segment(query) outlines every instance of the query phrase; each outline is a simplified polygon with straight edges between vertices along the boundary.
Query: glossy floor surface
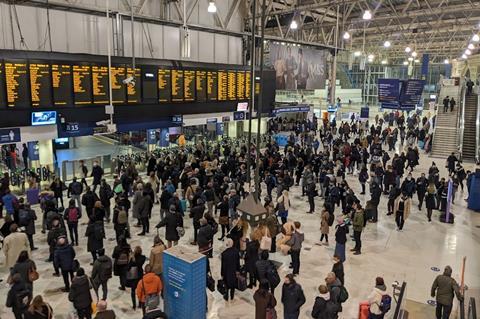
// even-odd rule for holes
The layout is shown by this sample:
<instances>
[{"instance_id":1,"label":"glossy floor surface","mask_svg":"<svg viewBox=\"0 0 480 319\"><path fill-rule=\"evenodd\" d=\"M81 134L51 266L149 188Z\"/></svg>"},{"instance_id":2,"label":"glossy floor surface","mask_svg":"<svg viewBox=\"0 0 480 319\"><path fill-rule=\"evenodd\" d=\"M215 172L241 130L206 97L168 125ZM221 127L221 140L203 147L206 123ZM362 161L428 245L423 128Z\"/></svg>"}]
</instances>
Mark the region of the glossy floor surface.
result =
<instances>
[{"instance_id":1,"label":"glossy floor surface","mask_svg":"<svg viewBox=\"0 0 480 319\"><path fill-rule=\"evenodd\" d=\"M465 193L459 192L452 210L456 216L455 224L451 225L440 223L436 211L432 223L427 222L425 207L422 211L418 211L416 195L414 198L412 212L402 232L397 232L393 216L386 216L386 196L383 196L379 207L379 222L375 224L368 224L362 235L363 241L363 250L361 255L355 256L348 252L345 264L345 279L350 298L344 305L340 318L351 319L358 318L358 303L366 298L374 286L375 277L380 276L384 277L390 294L392 281L406 281L408 285L407 298L421 304L426 304L430 298L430 287L438 272L433 271L432 267L443 269L445 265L452 265L455 278L458 278L463 255L467 257L465 276L466 284L472 288L480 288L480 214L467 209L464 199L467 195L465 189ZM317 292L318 285L324 283L324 278L331 268L334 245L334 228L330 229L331 244L329 247L317 245L320 235L320 223L319 212L324 200L316 198L317 211L311 215L306 214L308 204L299 187L293 187L291 194L291 206L289 219L301 221L305 235L304 248L301 253L301 269L297 280L302 285L307 301L301 310L300 318L311 318L310 314ZM67 298L67 294L60 291L63 286L62 278L52 277L53 269L52 264L44 262L48 254L48 247L46 243L46 235L41 234L37 224L36 245L40 248L32 253L40 273L40 278L34 285L34 295L42 294L53 307L56 318L66 318L72 306ZM254 318L253 290L247 290L243 292L237 292L233 301L225 302L218 292L212 293L208 292L209 308L207 318ZM132 310L129 291L118 291L118 277L114 277L108 282L109 289L108 300L109 306L115 310L118 318L141 318L141 312ZM10 310L4 307L8 287L5 281L7 274L3 253L0 253L0 278L4 279L0 286L0 318L5 319L13 318ZM142 238L134 235L141 230L132 227L133 238L129 243L133 246L140 245L147 257L151 248L155 231ZM441 176L446 176L443 159L434 159L422 154L420 164L413 172L414 178L427 171L433 159L441 168ZM91 255L86 251L86 238L81 236L79 247L75 247L80 262L90 274ZM218 255L222 249L222 242L215 239L214 248L215 254L210 264L215 278L219 279L220 265ZM112 224L106 224L107 239L105 242L107 253L111 254L115 244ZM280 272L281 277L288 273L289 257L276 252L271 258L283 263ZM360 186L356 176L348 175L347 180L357 194L360 193ZM185 223L188 227L186 236L182 238L181 244L187 244L192 234L191 220L186 218ZM280 318L284 317L280 301L281 289L276 288L276 297L280 304L276 307ZM155 205L151 225L159 220L159 206ZM425 318L433 318L434 308L430 306L427 311L431 310L431 315ZM81 225L79 233L84 234L86 225ZM364 204L369 196L359 195ZM348 238L347 251L354 243ZM473 164L465 164L465 169L473 169ZM160 233L163 238L163 229Z\"/></svg>"}]
</instances>

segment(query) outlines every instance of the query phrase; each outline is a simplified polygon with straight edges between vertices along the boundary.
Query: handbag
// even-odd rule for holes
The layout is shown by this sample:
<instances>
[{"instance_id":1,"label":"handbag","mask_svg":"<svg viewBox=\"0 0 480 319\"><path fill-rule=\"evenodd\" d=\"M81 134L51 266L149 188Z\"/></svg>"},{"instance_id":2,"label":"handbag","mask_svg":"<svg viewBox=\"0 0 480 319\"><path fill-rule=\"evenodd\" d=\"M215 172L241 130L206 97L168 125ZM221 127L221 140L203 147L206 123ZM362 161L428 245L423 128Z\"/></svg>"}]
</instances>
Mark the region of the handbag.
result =
<instances>
[{"instance_id":1,"label":"handbag","mask_svg":"<svg viewBox=\"0 0 480 319\"><path fill-rule=\"evenodd\" d=\"M147 295L146 292L143 279L142 280L142 287L143 293L145 297L145 307L149 309L156 309L160 303L160 298L158 294L151 294Z\"/></svg>"},{"instance_id":2,"label":"handbag","mask_svg":"<svg viewBox=\"0 0 480 319\"><path fill-rule=\"evenodd\" d=\"M208 273L207 278L207 288L212 292L216 291L215 290L215 280L210 273L209 275Z\"/></svg>"},{"instance_id":3,"label":"handbag","mask_svg":"<svg viewBox=\"0 0 480 319\"><path fill-rule=\"evenodd\" d=\"M261 239L260 244L260 250L265 250L269 251L271 247L272 243L272 239L271 238L267 236L263 236Z\"/></svg>"},{"instance_id":4,"label":"handbag","mask_svg":"<svg viewBox=\"0 0 480 319\"><path fill-rule=\"evenodd\" d=\"M240 291L245 291L247 288L247 281L245 275L241 273L237 273L236 278L237 276L237 289Z\"/></svg>"},{"instance_id":5,"label":"handbag","mask_svg":"<svg viewBox=\"0 0 480 319\"><path fill-rule=\"evenodd\" d=\"M138 267L136 266L132 266L128 271L126 274L126 279L129 280L137 280L139 276L138 275Z\"/></svg>"},{"instance_id":6,"label":"handbag","mask_svg":"<svg viewBox=\"0 0 480 319\"><path fill-rule=\"evenodd\" d=\"M217 290L221 295L225 295L226 293L226 288L225 283L223 279L219 279L217 282Z\"/></svg>"},{"instance_id":7,"label":"handbag","mask_svg":"<svg viewBox=\"0 0 480 319\"><path fill-rule=\"evenodd\" d=\"M72 265L72 271L76 273L80 267L80 264L78 260L76 259L74 259Z\"/></svg>"},{"instance_id":8,"label":"handbag","mask_svg":"<svg viewBox=\"0 0 480 319\"><path fill-rule=\"evenodd\" d=\"M179 236L179 237L183 237L185 234L185 229L182 227L178 226L177 228L176 226L176 230Z\"/></svg>"},{"instance_id":9,"label":"handbag","mask_svg":"<svg viewBox=\"0 0 480 319\"><path fill-rule=\"evenodd\" d=\"M96 314L97 310L98 296L93 288L94 287L90 279L90 278L87 277L89 284L90 288L89 290L92 301L91 305L92 311L92 315Z\"/></svg>"},{"instance_id":10,"label":"handbag","mask_svg":"<svg viewBox=\"0 0 480 319\"><path fill-rule=\"evenodd\" d=\"M39 274L33 267L29 270L28 277L29 281L32 282L33 282L39 279Z\"/></svg>"}]
</instances>

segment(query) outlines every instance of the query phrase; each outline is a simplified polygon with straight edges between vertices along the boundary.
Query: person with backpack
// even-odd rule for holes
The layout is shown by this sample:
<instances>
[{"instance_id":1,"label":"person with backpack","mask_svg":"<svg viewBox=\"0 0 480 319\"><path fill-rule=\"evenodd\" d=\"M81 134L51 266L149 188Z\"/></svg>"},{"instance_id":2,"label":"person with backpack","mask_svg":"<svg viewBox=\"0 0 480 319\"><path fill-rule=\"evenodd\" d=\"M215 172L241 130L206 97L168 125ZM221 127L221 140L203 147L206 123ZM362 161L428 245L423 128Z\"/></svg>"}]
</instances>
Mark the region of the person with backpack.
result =
<instances>
[{"instance_id":1,"label":"person with backpack","mask_svg":"<svg viewBox=\"0 0 480 319\"><path fill-rule=\"evenodd\" d=\"M87 237L87 251L91 253L93 260L91 264L97 259L97 252L105 247L103 241L105 238L105 233L103 221L98 221L100 220L95 221L89 218L89 222L85 233L85 237Z\"/></svg>"},{"instance_id":2,"label":"person with backpack","mask_svg":"<svg viewBox=\"0 0 480 319\"><path fill-rule=\"evenodd\" d=\"M302 288L295 280L293 274L287 274L284 280L284 283L282 289L282 295L281 300L283 304L284 308L284 319L298 319L300 314L300 310L301 306L305 303L306 299Z\"/></svg>"},{"instance_id":3,"label":"person with backpack","mask_svg":"<svg viewBox=\"0 0 480 319\"><path fill-rule=\"evenodd\" d=\"M107 283L110 278L112 278L112 270L113 266L111 258L105 255L105 249L98 249L98 257L93 263L91 279L92 279L92 284L95 290L96 295L98 296L98 290L101 285L102 287L103 295L101 300L106 300L108 292L108 287Z\"/></svg>"},{"instance_id":4,"label":"person with backpack","mask_svg":"<svg viewBox=\"0 0 480 319\"><path fill-rule=\"evenodd\" d=\"M337 317L338 305L331 300L330 293L326 285L320 285L318 288L319 294L316 298L311 314L314 319L336 319Z\"/></svg>"},{"instance_id":5,"label":"person with backpack","mask_svg":"<svg viewBox=\"0 0 480 319\"><path fill-rule=\"evenodd\" d=\"M183 230L183 219L180 213L176 209L175 205L170 205L169 211L163 220L160 221L156 226L157 229L165 226L165 237L167 241L168 248L172 247L177 245L180 238L179 230Z\"/></svg>"},{"instance_id":6,"label":"person with backpack","mask_svg":"<svg viewBox=\"0 0 480 319\"><path fill-rule=\"evenodd\" d=\"M157 234L154 238L154 244L150 252L149 263L152 269L152 270L156 275L161 277L161 276L163 272L163 253L167 248L164 243L158 235Z\"/></svg>"},{"instance_id":7,"label":"person with backpack","mask_svg":"<svg viewBox=\"0 0 480 319\"><path fill-rule=\"evenodd\" d=\"M10 272L10 277L16 274L20 274L21 279L25 284L28 290L33 293L33 283L34 279L30 277L31 273L36 272L37 270L35 262L29 258L28 252L24 250L19 255L17 261L13 267Z\"/></svg>"},{"instance_id":8,"label":"person with backpack","mask_svg":"<svg viewBox=\"0 0 480 319\"><path fill-rule=\"evenodd\" d=\"M72 245L78 246L78 222L81 217L81 212L79 208L75 204L75 200L70 198L69 203L69 207L65 209L64 215L64 219L66 220L70 236L70 238Z\"/></svg>"},{"instance_id":9,"label":"person with backpack","mask_svg":"<svg viewBox=\"0 0 480 319\"><path fill-rule=\"evenodd\" d=\"M127 266L129 262L130 258L131 248L127 241L125 237L120 237L118 245L114 248L112 256L114 260L114 275L119 277L120 286L118 290L125 290L126 280L126 275L128 267Z\"/></svg>"},{"instance_id":10,"label":"person with backpack","mask_svg":"<svg viewBox=\"0 0 480 319\"><path fill-rule=\"evenodd\" d=\"M302 246L304 239L304 234L301 230L301 223L295 220L294 225L294 231L292 234L291 238L287 243L288 246L290 246L291 263L293 270L293 276L299 275L300 263L300 254Z\"/></svg>"},{"instance_id":11,"label":"person with backpack","mask_svg":"<svg viewBox=\"0 0 480 319\"><path fill-rule=\"evenodd\" d=\"M73 199L76 203L76 208L77 206L82 214L81 195L83 191L83 187L82 183L78 182L77 178L73 177L72 181L68 186L67 193L67 197Z\"/></svg>"},{"instance_id":12,"label":"person with backpack","mask_svg":"<svg viewBox=\"0 0 480 319\"><path fill-rule=\"evenodd\" d=\"M277 305L277 301L274 295L269 291L270 289L268 280L261 280L259 287L254 293L253 298L255 302L255 319L265 319L274 318L272 314L275 313L276 316L275 306Z\"/></svg>"},{"instance_id":13,"label":"person with backpack","mask_svg":"<svg viewBox=\"0 0 480 319\"><path fill-rule=\"evenodd\" d=\"M452 272L452 268L447 265L444 270L443 274L437 276L434 281L431 288L431 298L436 297L436 319L448 319L452 310L453 302L455 295L459 301L463 301L464 297L461 292L458 284L455 279L451 278Z\"/></svg>"},{"instance_id":14,"label":"person with backpack","mask_svg":"<svg viewBox=\"0 0 480 319\"><path fill-rule=\"evenodd\" d=\"M90 289L92 289L92 285L90 280L86 274L83 268L79 268L72 282L71 288L68 297L69 301L73 303L73 307L74 307L77 313L78 319L92 319L92 299Z\"/></svg>"},{"instance_id":15,"label":"person with backpack","mask_svg":"<svg viewBox=\"0 0 480 319\"><path fill-rule=\"evenodd\" d=\"M151 271L151 267L147 264L144 270L144 274L138 283L136 288L136 292L143 315L145 315L146 308L150 308L157 307L160 303L160 297L163 287L162 280Z\"/></svg>"},{"instance_id":16,"label":"person with backpack","mask_svg":"<svg viewBox=\"0 0 480 319\"><path fill-rule=\"evenodd\" d=\"M336 314L337 313L342 311L342 307L341 304L347 301L347 300L349 296L347 291L340 281L333 272L330 272L325 279L325 282L328 289L330 293L330 297L331 301L338 305Z\"/></svg>"},{"instance_id":17,"label":"person with backpack","mask_svg":"<svg viewBox=\"0 0 480 319\"><path fill-rule=\"evenodd\" d=\"M22 319L24 318L23 314L28 308L30 304L32 292L28 288L21 278L19 273L13 275L11 279L12 283L11 287L7 294L6 305L7 308L12 308L12 311L16 319Z\"/></svg>"},{"instance_id":18,"label":"person with backpack","mask_svg":"<svg viewBox=\"0 0 480 319\"><path fill-rule=\"evenodd\" d=\"M65 292L70 292L70 282L68 276L73 280L74 274L73 276L74 260L76 255L75 251L72 246L67 243L66 237L60 237L57 241L54 253L54 265L60 269L64 281L65 287L61 290Z\"/></svg>"},{"instance_id":19,"label":"person with backpack","mask_svg":"<svg viewBox=\"0 0 480 319\"><path fill-rule=\"evenodd\" d=\"M263 250L260 254L260 259L255 263L256 275L257 278L260 282L266 279L269 283L270 291L273 295L275 288L280 284L280 278L277 270L275 266L269 259L269 251Z\"/></svg>"},{"instance_id":20,"label":"person with backpack","mask_svg":"<svg viewBox=\"0 0 480 319\"><path fill-rule=\"evenodd\" d=\"M384 283L384 279L381 277L376 277L375 284L374 288L368 297L369 309L370 310L369 319L383 319L386 313L390 310L392 301L386 290L387 289Z\"/></svg>"},{"instance_id":21,"label":"person with backpack","mask_svg":"<svg viewBox=\"0 0 480 319\"><path fill-rule=\"evenodd\" d=\"M107 223L111 222L110 221L111 213L111 198L113 198L114 194L111 187L106 181L107 180L103 179L101 181L99 192L99 197L102 205L105 211L105 218Z\"/></svg>"},{"instance_id":22,"label":"person with backpack","mask_svg":"<svg viewBox=\"0 0 480 319\"><path fill-rule=\"evenodd\" d=\"M213 239L214 233L211 225L210 225L205 217L202 217L199 222L200 226L198 230L197 239L197 243L200 254L201 253L209 257L213 249Z\"/></svg>"},{"instance_id":23,"label":"person with backpack","mask_svg":"<svg viewBox=\"0 0 480 319\"><path fill-rule=\"evenodd\" d=\"M21 202L19 210L19 223L20 227L25 227L25 234L27 235L30 246L31 251L37 250L39 248L34 247L33 235L36 233L35 226L35 222L37 218L35 211L31 207L29 203L24 204L21 197Z\"/></svg>"},{"instance_id":24,"label":"person with backpack","mask_svg":"<svg viewBox=\"0 0 480 319\"><path fill-rule=\"evenodd\" d=\"M131 288L131 294L132 306L135 311L137 306L136 299L136 288L141 278L143 278L143 266L146 261L146 256L142 254L142 249L140 246L136 246L133 251L133 255L129 261L127 268L126 279L126 287Z\"/></svg>"},{"instance_id":25,"label":"person with backpack","mask_svg":"<svg viewBox=\"0 0 480 319\"><path fill-rule=\"evenodd\" d=\"M129 237L128 213L128 210L122 205L122 201L118 196L115 201L116 201L116 203L113 212L113 219L112 219L114 227L116 240L118 244L120 236L121 237Z\"/></svg>"},{"instance_id":26,"label":"person with backpack","mask_svg":"<svg viewBox=\"0 0 480 319\"><path fill-rule=\"evenodd\" d=\"M95 192L98 185L99 186L101 184L101 180L103 176L104 172L97 161L94 161L93 164L91 175L92 178L93 176L93 183L92 181L93 188L93 192Z\"/></svg>"}]
</instances>

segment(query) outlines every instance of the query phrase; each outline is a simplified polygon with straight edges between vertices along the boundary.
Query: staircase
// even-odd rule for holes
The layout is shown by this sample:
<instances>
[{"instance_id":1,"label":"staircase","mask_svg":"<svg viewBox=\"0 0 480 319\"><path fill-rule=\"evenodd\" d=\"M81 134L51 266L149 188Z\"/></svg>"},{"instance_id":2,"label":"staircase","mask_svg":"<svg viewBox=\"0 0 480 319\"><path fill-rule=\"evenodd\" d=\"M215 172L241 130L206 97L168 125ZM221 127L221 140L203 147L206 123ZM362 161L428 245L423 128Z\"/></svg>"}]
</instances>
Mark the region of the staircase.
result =
<instances>
[{"instance_id":1,"label":"staircase","mask_svg":"<svg viewBox=\"0 0 480 319\"><path fill-rule=\"evenodd\" d=\"M459 128L457 122L459 111L461 107L460 90L460 86L444 86L441 91L438 100L438 109L435 122L435 130L432 148L432 156L446 158L453 152L458 152L458 141L457 137ZM443 100L445 96L453 97L457 103L452 113L449 109L445 114L443 111Z\"/></svg>"},{"instance_id":2,"label":"staircase","mask_svg":"<svg viewBox=\"0 0 480 319\"><path fill-rule=\"evenodd\" d=\"M476 122L478 103L478 98L477 94L472 94L466 96L464 123L465 130L464 130L462 154L463 159L469 161L475 161L476 141L476 132L477 128L476 126Z\"/></svg>"}]
</instances>

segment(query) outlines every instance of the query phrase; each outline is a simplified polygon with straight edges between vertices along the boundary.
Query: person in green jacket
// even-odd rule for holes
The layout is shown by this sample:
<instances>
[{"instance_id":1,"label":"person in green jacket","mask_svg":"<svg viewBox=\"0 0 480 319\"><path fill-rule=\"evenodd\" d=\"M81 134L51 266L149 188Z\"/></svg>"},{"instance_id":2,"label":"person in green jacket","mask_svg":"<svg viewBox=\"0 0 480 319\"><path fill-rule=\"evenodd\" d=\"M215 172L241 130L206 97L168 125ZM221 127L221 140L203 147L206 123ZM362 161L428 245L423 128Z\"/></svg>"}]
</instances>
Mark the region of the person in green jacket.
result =
<instances>
[{"instance_id":1,"label":"person in green jacket","mask_svg":"<svg viewBox=\"0 0 480 319\"><path fill-rule=\"evenodd\" d=\"M451 276L452 272L452 268L447 265L444 270L443 274L436 277L432 285L431 292L431 296L434 297L436 296L436 319L448 319L452 310L454 292L458 300L462 301L463 297L460 291L459 286L455 280Z\"/></svg>"},{"instance_id":2,"label":"person in green jacket","mask_svg":"<svg viewBox=\"0 0 480 319\"><path fill-rule=\"evenodd\" d=\"M360 201L357 200L353 205L353 209L355 210L352 217L352 222L353 226L355 246L351 251L353 251L355 256L356 255L360 255L361 253L361 234L365 225L365 217L363 208L361 206Z\"/></svg>"}]
</instances>

